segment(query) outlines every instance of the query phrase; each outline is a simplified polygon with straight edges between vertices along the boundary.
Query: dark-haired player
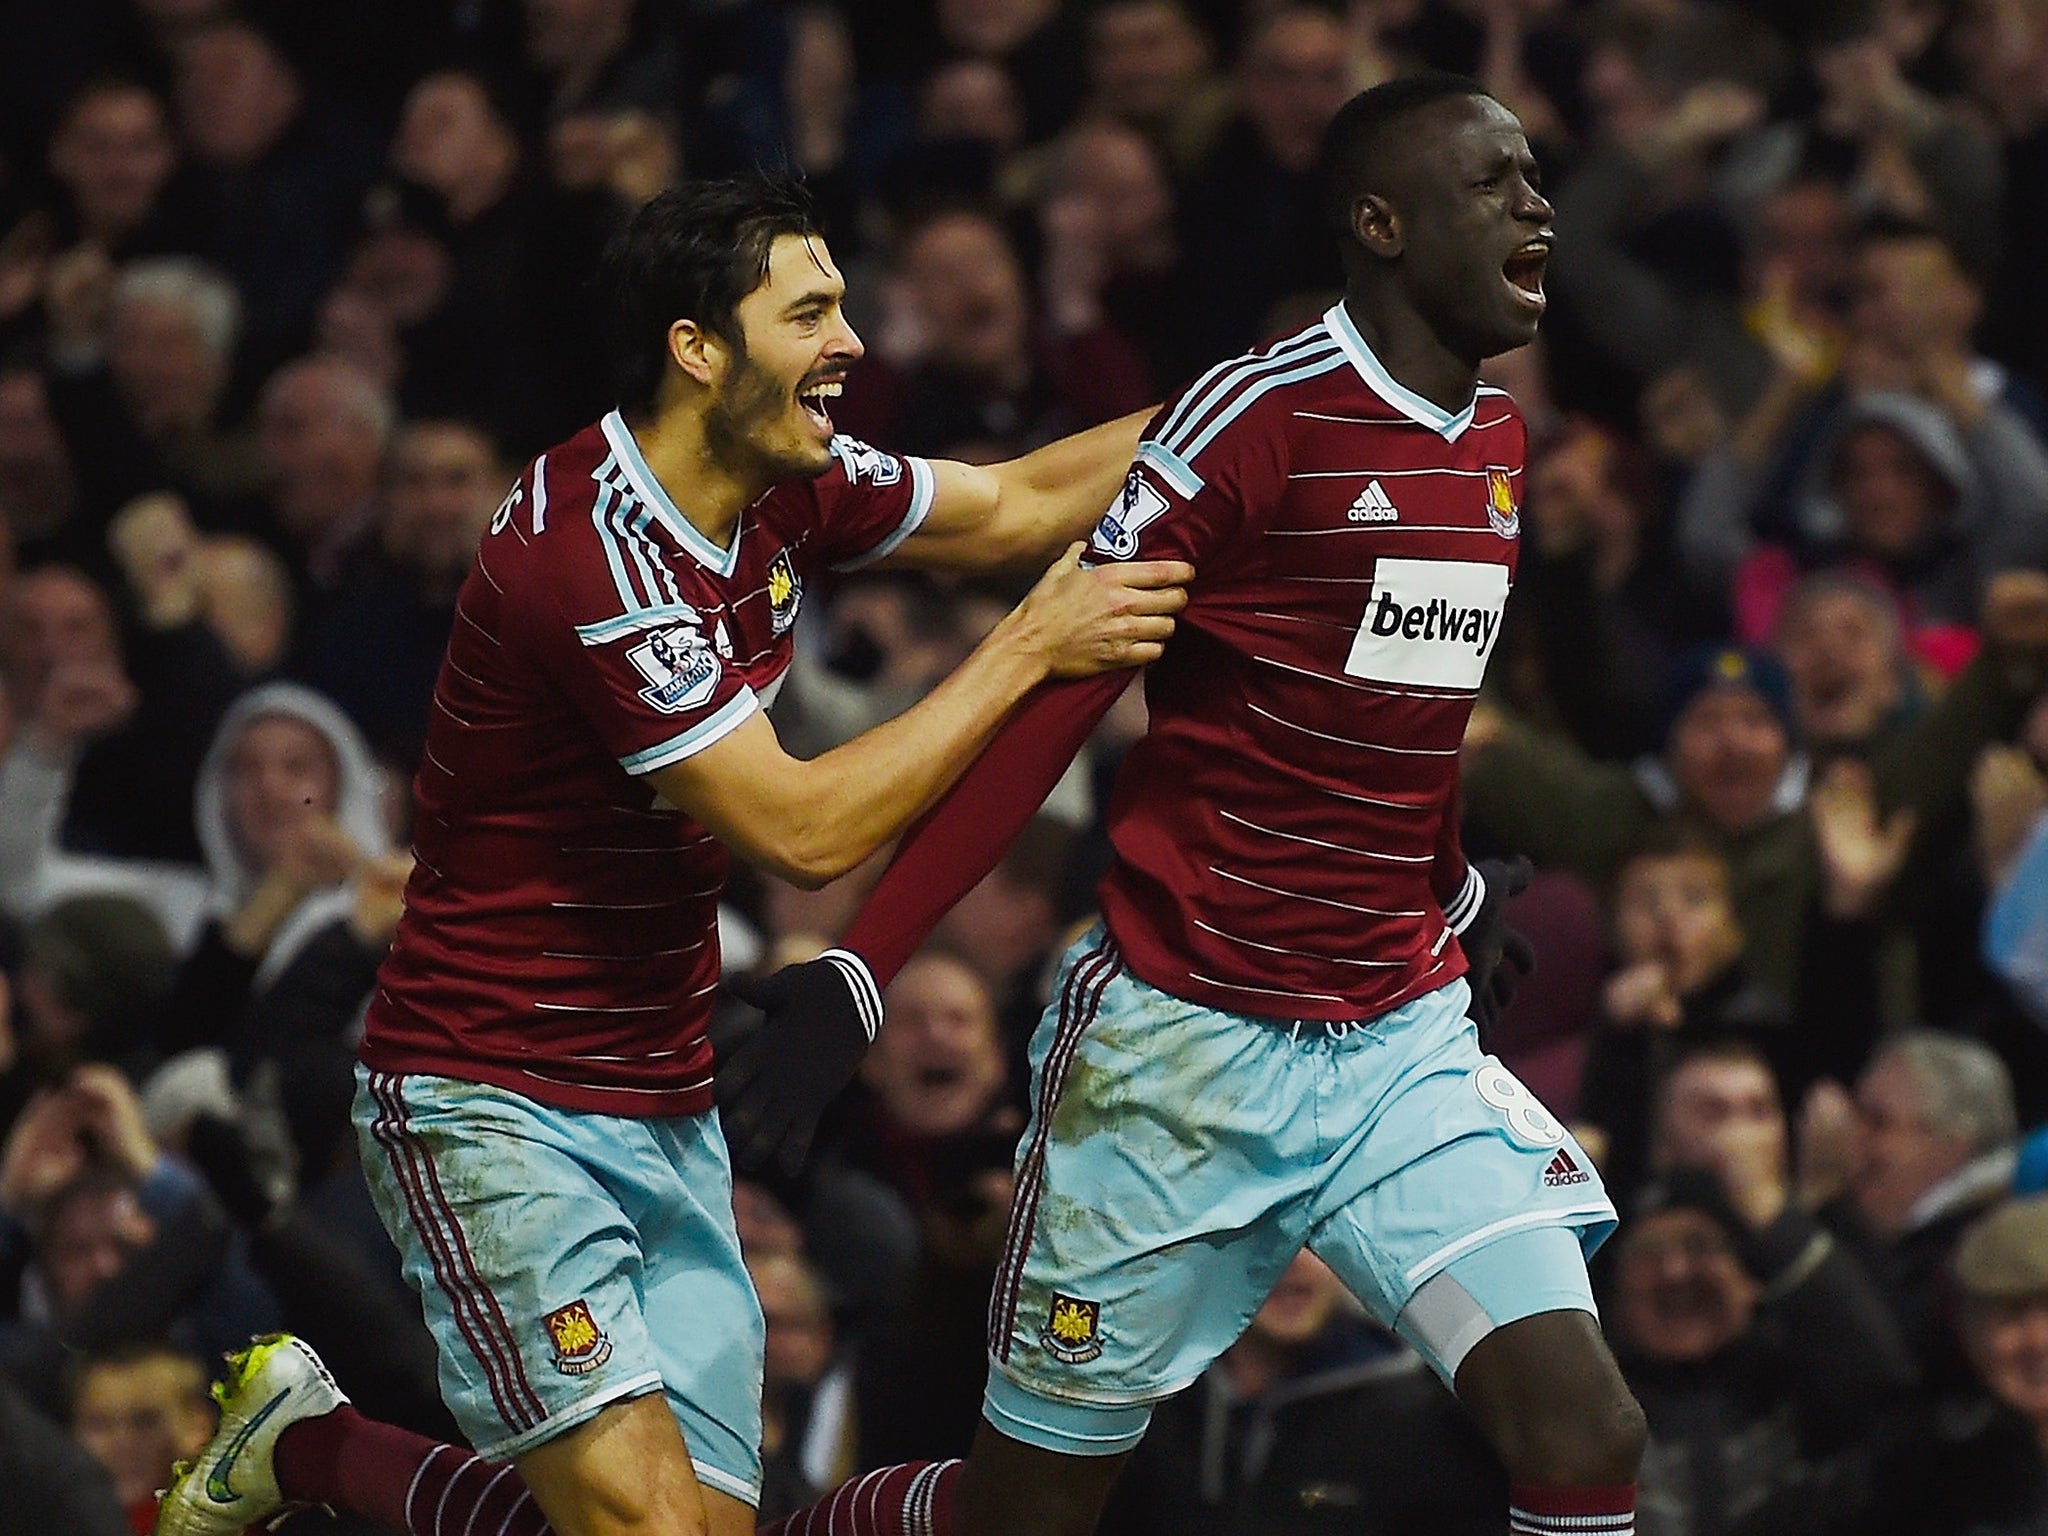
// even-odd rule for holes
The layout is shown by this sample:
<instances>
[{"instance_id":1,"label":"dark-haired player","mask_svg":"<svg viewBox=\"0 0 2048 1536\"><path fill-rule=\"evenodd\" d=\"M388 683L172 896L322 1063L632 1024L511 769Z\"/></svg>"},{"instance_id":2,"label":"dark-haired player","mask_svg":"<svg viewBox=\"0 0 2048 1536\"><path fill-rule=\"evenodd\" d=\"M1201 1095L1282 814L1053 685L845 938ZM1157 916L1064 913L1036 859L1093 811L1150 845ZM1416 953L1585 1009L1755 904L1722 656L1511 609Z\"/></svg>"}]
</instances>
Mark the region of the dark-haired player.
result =
<instances>
[{"instance_id":1,"label":"dark-haired player","mask_svg":"<svg viewBox=\"0 0 2048 1536\"><path fill-rule=\"evenodd\" d=\"M1073 547L956 671L909 712L808 763L785 755L763 711L785 672L800 608L820 578L888 559L969 570L1046 559L1086 530L1115 493L1139 423L1116 423L990 469L896 457L834 434L828 404L862 350L841 309L844 285L799 196L749 179L666 192L642 208L605 257L618 411L528 465L498 511L461 592L417 780L416 871L367 1016L356 1110L366 1174L438 1341L442 1392L475 1452L436 1444L356 1415L307 1346L289 1336L260 1341L233 1363L219 1435L167 1494L158 1529L167 1536L230 1536L293 1501L330 1502L417 1536L732 1536L751 1531L759 1492L763 1319L740 1256L705 1029L720 971L715 915L731 852L802 886L830 881L897 835L955 779L1014 706L1044 679L1143 663L1159 655L1191 572L1175 561L1087 571ZM880 997L863 988L864 1016L879 1021Z\"/></svg>"},{"instance_id":2,"label":"dark-haired player","mask_svg":"<svg viewBox=\"0 0 2048 1536\"><path fill-rule=\"evenodd\" d=\"M1507 1465L1517 1534L1619 1536L1631 1531L1642 1419L1600 1337L1583 1259L1615 1222L1596 1171L1566 1131L1479 1043L1467 1009L1495 994L1508 878L1468 868L1456 836L1459 745L1516 570L1525 429L1511 399L1478 383L1479 363L1536 335L1552 214L1518 120L1471 80L1431 74L1388 83L1350 101L1328 129L1320 174L1348 277L1343 300L1299 333L1209 371L1152 421L1123 492L1090 545L1095 560L1183 557L1199 571L1176 636L1147 677L1148 731L1124 761L1108 813L1114 860L1099 889L1103 921L1072 948L1032 1047L1035 1106L1020 1152L1008 1250L992 1296L985 1422L963 1471L876 1472L788 1524L808 1536L892 1530L864 1512L910 1485L939 1510L931 1529L969 1536L1085 1536L1154 1403L1192 1382L1235 1340L1297 1250L1308 1245L1455 1387ZM886 979L941 912L988 867L1119 689L1116 679L1050 688L1032 701L905 847L844 943ZM813 964L778 973L763 989L781 1001L719 1089L728 1128L743 1159L808 1131L821 1085L805 1066L860 1030L842 974Z\"/></svg>"}]
</instances>

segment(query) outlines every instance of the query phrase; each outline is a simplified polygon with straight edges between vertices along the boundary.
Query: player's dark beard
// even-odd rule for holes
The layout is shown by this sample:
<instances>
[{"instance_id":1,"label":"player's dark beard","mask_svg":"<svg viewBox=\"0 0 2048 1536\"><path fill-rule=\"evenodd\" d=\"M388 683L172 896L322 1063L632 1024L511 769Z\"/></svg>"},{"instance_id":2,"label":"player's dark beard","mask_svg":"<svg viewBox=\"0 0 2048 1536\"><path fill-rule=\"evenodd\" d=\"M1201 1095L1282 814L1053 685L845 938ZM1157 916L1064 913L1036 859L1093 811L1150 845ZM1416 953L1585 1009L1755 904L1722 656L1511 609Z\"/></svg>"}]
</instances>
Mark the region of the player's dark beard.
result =
<instances>
[{"instance_id":1,"label":"player's dark beard","mask_svg":"<svg viewBox=\"0 0 2048 1536\"><path fill-rule=\"evenodd\" d=\"M790 392L765 369L758 365L742 347L736 350L722 389L706 415L706 434L712 453L719 462L762 469L772 481L817 472L808 460L791 462L756 440L756 434L786 412L790 403Z\"/></svg>"}]
</instances>

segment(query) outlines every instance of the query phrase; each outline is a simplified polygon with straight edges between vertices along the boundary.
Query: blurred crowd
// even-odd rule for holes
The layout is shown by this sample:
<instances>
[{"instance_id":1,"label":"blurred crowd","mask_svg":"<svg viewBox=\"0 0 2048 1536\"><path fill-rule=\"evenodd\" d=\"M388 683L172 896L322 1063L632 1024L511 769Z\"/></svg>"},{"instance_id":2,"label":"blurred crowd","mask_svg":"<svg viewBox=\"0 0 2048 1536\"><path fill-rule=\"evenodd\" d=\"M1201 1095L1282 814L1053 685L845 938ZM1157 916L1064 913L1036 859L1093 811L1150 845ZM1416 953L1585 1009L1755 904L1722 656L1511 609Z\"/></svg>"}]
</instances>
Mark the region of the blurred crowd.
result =
<instances>
[{"instance_id":1,"label":"blurred crowd","mask_svg":"<svg viewBox=\"0 0 2048 1536\"><path fill-rule=\"evenodd\" d=\"M1644 1536L1859 1532L1972 1536L2048 1529L2048 927L2048 6L2037 0L641 0L73 0L0 8L0 1468L0 1532L145 1532L170 1464L209 1436L211 1362L259 1329L305 1333L367 1412L446 1436L430 1343L365 1196L348 1118L355 1031L407 877L408 789L457 586L517 464L607 408L588 272L607 235L636 203L678 178L779 163L809 178L869 349L834 413L842 429L896 450L991 461L1158 400L1210 363L1321 310L1339 278L1307 181L1321 127L1352 92L1420 65L1474 73L1523 118L1558 212L1543 339L1487 366L1532 423L1520 584L1464 761L1467 847L1531 854L1540 873L1513 909L1542 959L1489 1044L1595 1149L1627 1220L1598 1265L1608 1334L1649 1414ZM1105 857L1097 812L1144 707L1134 688L1016 846L890 989L887 1023L803 1178L739 1186L741 1233L768 1318L769 1514L868 1465L962 1452L979 1412L984 1301L1006 1222L1027 1033ZM1501 1531L1502 1478L1447 1392L1304 1255L1224 1360L1160 1411L1103 1527L1112 1536ZM794 750L818 752L907 705L965 655L1015 591L889 574L852 578L815 606L776 720ZM837 936L875 870L813 894L743 876L721 917L728 966L800 960Z\"/></svg>"}]
</instances>

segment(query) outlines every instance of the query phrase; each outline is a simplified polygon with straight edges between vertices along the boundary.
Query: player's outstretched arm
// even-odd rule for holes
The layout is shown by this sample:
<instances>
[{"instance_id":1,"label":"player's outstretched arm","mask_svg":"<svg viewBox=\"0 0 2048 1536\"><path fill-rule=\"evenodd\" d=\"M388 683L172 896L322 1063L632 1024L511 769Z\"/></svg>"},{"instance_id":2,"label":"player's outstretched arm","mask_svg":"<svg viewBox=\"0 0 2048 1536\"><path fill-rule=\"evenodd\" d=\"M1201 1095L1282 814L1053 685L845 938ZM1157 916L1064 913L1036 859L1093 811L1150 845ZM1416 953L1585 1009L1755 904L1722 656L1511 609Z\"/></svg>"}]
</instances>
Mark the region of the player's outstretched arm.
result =
<instances>
[{"instance_id":1,"label":"player's outstretched arm","mask_svg":"<svg viewBox=\"0 0 2048 1536\"><path fill-rule=\"evenodd\" d=\"M1042 563L1074 539L1085 537L1115 500L1134 457L1149 409L1069 436L1020 457L988 466L933 460L933 502L925 521L889 558L888 564L962 571L990 571Z\"/></svg>"},{"instance_id":2,"label":"player's outstretched arm","mask_svg":"<svg viewBox=\"0 0 2048 1536\"><path fill-rule=\"evenodd\" d=\"M1118 672L1040 688L1011 718L988 748L908 836L850 927L842 947L764 978L730 980L728 988L767 1016L719 1068L716 1090L726 1137L740 1166L754 1170L775 1159L792 1176L799 1170L823 1110L849 1081L882 1019L881 991L954 903L994 867L1129 680Z\"/></svg>"},{"instance_id":3,"label":"player's outstretched arm","mask_svg":"<svg viewBox=\"0 0 2048 1536\"><path fill-rule=\"evenodd\" d=\"M913 708L812 761L785 754L768 720L757 715L705 750L647 775L659 792L750 862L799 886L817 887L845 873L897 835L961 774L1018 702L1048 677L1077 677L1145 664L1158 657L1186 600L1192 567L1172 560L1082 569L1075 544L959 668Z\"/></svg>"}]
</instances>

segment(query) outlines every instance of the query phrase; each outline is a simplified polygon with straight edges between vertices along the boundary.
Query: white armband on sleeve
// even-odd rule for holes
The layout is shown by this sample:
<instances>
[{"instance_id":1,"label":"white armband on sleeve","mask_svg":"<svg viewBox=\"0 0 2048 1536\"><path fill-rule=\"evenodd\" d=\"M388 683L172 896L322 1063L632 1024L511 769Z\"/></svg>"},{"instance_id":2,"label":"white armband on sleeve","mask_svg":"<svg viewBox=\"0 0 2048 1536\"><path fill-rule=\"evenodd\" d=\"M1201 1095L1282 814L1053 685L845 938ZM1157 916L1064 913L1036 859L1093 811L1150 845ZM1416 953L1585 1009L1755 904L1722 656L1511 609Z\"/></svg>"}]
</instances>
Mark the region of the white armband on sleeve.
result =
<instances>
[{"instance_id":1,"label":"white armband on sleeve","mask_svg":"<svg viewBox=\"0 0 2048 1536\"><path fill-rule=\"evenodd\" d=\"M833 947L822 952L817 958L833 965L846 980L855 1002L856 1008L870 1043L874 1040L883 1017L883 1003L879 988L867 964L857 953Z\"/></svg>"},{"instance_id":2,"label":"white armband on sleeve","mask_svg":"<svg viewBox=\"0 0 2048 1536\"><path fill-rule=\"evenodd\" d=\"M1464 884L1455 897L1445 906L1444 916L1452 932L1462 936L1477 914L1486 894L1486 885L1476 866L1468 863Z\"/></svg>"}]
</instances>

